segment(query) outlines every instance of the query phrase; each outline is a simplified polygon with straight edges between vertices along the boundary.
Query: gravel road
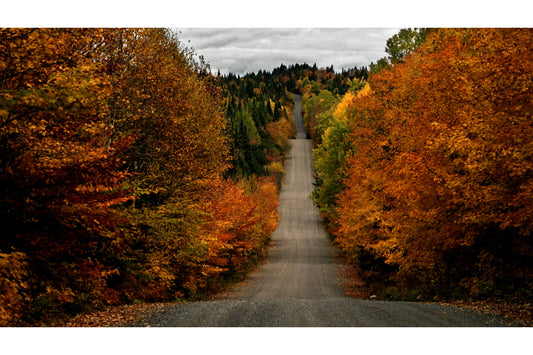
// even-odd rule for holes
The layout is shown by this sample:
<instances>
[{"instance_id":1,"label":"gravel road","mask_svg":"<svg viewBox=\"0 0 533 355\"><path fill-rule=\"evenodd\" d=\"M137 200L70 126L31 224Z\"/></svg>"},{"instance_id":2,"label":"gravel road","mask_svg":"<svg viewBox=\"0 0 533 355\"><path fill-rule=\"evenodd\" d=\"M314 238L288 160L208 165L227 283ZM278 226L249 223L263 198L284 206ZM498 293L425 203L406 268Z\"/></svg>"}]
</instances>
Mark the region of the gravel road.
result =
<instances>
[{"instance_id":1,"label":"gravel road","mask_svg":"<svg viewBox=\"0 0 533 355\"><path fill-rule=\"evenodd\" d=\"M268 262L242 285L224 295L223 299L211 301L177 304L155 313L134 326L194 327L332 327L336 326L391 327L435 326L450 327L466 326L471 327L508 325L501 317L479 314L472 311L455 307L430 304L350 299L344 295L338 285L339 281L332 256L333 250L328 240L318 211L308 197L313 189L312 150L311 140L307 140L301 117L301 98L297 94L294 111L297 124L297 138L291 141L292 149L285 163L285 175L280 197L280 219L278 227L273 236L273 246Z\"/></svg>"}]
</instances>

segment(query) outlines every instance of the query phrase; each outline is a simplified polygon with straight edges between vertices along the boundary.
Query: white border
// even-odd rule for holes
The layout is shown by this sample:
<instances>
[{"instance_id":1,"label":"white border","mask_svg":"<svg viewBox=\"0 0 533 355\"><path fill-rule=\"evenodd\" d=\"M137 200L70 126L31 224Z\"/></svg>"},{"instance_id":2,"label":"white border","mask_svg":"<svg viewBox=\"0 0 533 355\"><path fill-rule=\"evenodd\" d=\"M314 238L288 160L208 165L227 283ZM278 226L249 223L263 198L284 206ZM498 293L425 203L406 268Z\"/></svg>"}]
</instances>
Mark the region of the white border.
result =
<instances>
[{"instance_id":1,"label":"white border","mask_svg":"<svg viewBox=\"0 0 533 355\"><path fill-rule=\"evenodd\" d=\"M218 27L380 27L533 27L530 0L508 0L504 2L493 0L454 0L438 1L416 0L320 0L270 0L266 1L232 0L195 0L179 1L153 0L149 1L131 0L94 0L88 1L46 0L22 0L4 2L0 14L0 26L6 27Z\"/></svg>"}]
</instances>

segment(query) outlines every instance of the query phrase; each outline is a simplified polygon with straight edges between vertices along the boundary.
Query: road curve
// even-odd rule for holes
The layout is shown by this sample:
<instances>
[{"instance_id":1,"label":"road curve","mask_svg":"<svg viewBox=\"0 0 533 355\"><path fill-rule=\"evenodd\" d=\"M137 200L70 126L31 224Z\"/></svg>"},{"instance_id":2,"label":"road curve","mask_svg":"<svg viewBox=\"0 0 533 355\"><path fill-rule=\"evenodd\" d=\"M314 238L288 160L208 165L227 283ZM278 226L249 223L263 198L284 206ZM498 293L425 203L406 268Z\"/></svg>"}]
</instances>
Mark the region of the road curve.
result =
<instances>
[{"instance_id":1,"label":"road curve","mask_svg":"<svg viewBox=\"0 0 533 355\"><path fill-rule=\"evenodd\" d=\"M404 302L357 300L346 297L338 286L338 277L332 257L333 250L328 240L318 211L308 197L313 188L312 149L311 141L306 138L301 115L301 96L295 95L294 113L297 129L296 139L291 141L292 148L285 162L285 175L280 195L280 219L277 230L273 234L273 244L268 263L250 277L249 281L226 294L224 298L212 301L177 304L155 313L135 326L194 327L328 327L341 326L346 327L361 326L365 327L460 326L501 326L506 325L503 319L493 316L478 314L472 311L450 306Z\"/></svg>"}]
</instances>

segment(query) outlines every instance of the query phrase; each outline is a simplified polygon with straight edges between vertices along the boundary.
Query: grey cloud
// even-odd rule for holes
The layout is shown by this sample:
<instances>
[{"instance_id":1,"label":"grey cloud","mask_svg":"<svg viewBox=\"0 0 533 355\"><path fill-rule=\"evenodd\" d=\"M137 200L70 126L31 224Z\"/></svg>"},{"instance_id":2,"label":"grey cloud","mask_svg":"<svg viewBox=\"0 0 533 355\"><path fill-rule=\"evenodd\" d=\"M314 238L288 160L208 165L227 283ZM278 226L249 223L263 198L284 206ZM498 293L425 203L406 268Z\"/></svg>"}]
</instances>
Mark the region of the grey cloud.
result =
<instances>
[{"instance_id":1,"label":"grey cloud","mask_svg":"<svg viewBox=\"0 0 533 355\"><path fill-rule=\"evenodd\" d=\"M384 50L387 39L399 30L397 29L363 29L351 28L347 29L335 28L322 29L318 28L214 28L198 28L196 29L180 29L178 37L183 43L191 47L208 62L213 70L219 70L223 73L232 72L239 74L265 69L270 70L282 63L286 65L305 62L309 64L317 63L318 67L323 67L332 65L337 69L368 65L386 55Z\"/></svg>"}]
</instances>

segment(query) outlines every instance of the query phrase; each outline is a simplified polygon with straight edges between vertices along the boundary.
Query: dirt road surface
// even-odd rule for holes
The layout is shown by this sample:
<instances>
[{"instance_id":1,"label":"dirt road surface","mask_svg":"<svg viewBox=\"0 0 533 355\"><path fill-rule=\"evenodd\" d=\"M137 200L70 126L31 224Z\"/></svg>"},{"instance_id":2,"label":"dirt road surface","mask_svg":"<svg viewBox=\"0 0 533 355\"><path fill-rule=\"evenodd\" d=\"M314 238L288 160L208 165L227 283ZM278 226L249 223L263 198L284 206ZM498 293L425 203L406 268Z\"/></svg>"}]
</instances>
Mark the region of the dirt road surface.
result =
<instances>
[{"instance_id":1,"label":"dirt road surface","mask_svg":"<svg viewBox=\"0 0 533 355\"><path fill-rule=\"evenodd\" d=\"M339 286L339 277L334 264L332 247L328 240L318 211L309 198L313 187L312 150L311 140L307 140L301 117L301 96L295 96L295 106L294 110L297 127L296 139L292 140L292 148L285 164L285 176L281 190L279 211L280 215L279 225L273 236L273 246L268 262L242 285L226 294L224 298L212 301L177 304L156 313L135 326L194 327L325 327L342 326L346 327L361 326L365 327L430 326L502 326L506 324L502 318L478 314L472 311L455 307L430 304L350 299L344 295Z\"/></svg>"}]
</instances>

